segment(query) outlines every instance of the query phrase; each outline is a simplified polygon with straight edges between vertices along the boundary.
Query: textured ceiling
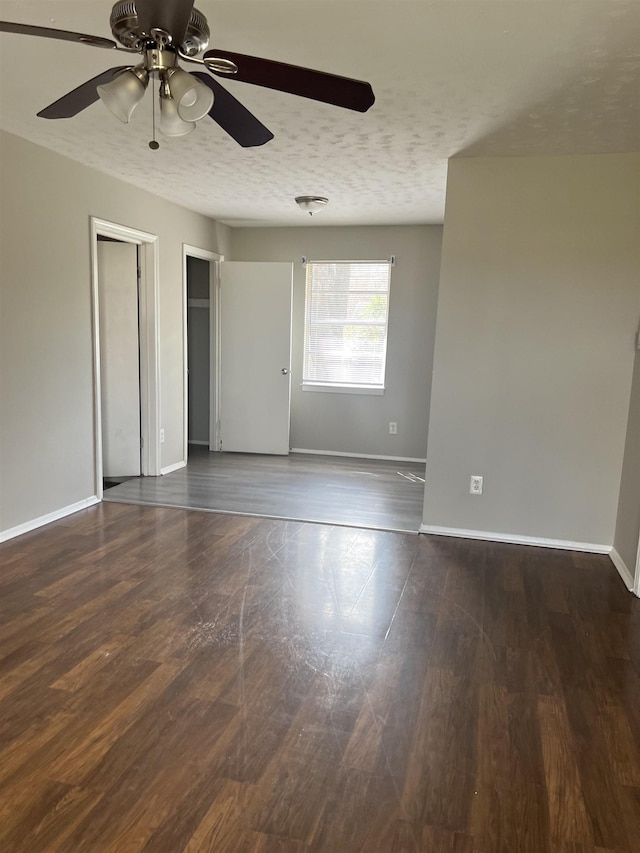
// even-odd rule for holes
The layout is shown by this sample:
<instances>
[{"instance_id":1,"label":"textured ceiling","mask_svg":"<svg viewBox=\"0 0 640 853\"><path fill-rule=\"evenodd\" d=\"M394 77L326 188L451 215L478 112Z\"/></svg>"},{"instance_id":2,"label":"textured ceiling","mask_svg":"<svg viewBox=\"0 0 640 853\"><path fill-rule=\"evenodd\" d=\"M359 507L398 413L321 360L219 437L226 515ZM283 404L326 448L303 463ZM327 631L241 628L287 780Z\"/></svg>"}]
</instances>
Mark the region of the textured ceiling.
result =
<instances>
[{"instance_id":1,"label":"textured ceiling","mask_svg":"<svg viewBox=\"0 0 640 853\"><path fill-rule=\"evenodd\" d=\"M129 64L127 56L71 43L0 33L0 127L168 199L232 225L310 225L293 201L296 194L328 195L330 205L313 219L313 225L442 223L448 158L455 156L512 156L625 152L640 150L640 0L307 0L196 0L212 31L210 46L266 57L370 81L377 101L368 113L360 114L234 81L223 82L276 136L266 146L243 150L215 124L205 119L189 137L161 140L160 151L150 151L151 99L148 92L128 125L121 124L98 102L73 119L52 121L35 118L37 111L80 83L112 65ZM0 19L80 31L109 37L110 0L0 0Z\"/></svg>"}]
</instances>

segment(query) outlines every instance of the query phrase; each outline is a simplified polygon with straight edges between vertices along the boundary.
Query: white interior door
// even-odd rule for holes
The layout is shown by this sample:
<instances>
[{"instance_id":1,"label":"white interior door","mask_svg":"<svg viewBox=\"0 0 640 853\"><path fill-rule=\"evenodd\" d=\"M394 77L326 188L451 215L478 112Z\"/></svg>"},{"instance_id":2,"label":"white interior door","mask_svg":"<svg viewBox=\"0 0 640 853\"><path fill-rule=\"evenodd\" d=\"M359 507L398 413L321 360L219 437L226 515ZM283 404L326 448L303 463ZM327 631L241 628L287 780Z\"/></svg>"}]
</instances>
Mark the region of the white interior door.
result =
<instances>
[{"instance_id":1,"label":"white interior door","mask_svg":"<svg viewBox=\"0 0 640 853\"><path fill-rule=\"evenodd\" d=\"M223 451L285 455L289 453L291 334L293 265L288 263L221 262L220 268L220 434Z\"/></svg>"},{"instance_id":2,"label":"white interior door","mask_svg":"<svg viewBox=\"0 0 640 853\"><path fill-rule=\"evenodd\" d=\"M136 244L105 241L97 241L98 273L102 442L103 477L139 476L141 472L140 461L140 402L137 249Z\"/></svg>"}]
</instances>

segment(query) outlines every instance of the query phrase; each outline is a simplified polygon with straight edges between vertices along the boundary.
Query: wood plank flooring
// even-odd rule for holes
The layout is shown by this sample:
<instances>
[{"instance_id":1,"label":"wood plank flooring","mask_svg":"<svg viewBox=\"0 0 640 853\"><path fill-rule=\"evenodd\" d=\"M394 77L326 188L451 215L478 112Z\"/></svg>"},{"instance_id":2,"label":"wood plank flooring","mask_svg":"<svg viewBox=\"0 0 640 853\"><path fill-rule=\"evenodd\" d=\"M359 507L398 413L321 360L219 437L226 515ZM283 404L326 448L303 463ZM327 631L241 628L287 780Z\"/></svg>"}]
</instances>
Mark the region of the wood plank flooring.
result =
<instances>
[{"instance_id":1,"label":"wood plank flooring","mask_svg":"<svg viewBox=\"0 0 640 853\"><path fill-rule=\"evenodd\" d=\"M627 592L607 557L522 547L163 508L104 503L0 546L0 849L5 853L200 853L630 853L640 851L640 602Z\"/></svg>"},{"instance_id":2,"label":"wood plank flooring","mask_svg":"<svg viewBox=\"0 0 640 853\"><path fill-rule=\"evenodd\" d=\"M298 454L286 456L228 453L210 453L207 448L190 447L187 467L162 477L135 478L105 491L104 500L210 510L268 517L417 533L422 522L425 464Z\"/></svg>"}]
</instances>

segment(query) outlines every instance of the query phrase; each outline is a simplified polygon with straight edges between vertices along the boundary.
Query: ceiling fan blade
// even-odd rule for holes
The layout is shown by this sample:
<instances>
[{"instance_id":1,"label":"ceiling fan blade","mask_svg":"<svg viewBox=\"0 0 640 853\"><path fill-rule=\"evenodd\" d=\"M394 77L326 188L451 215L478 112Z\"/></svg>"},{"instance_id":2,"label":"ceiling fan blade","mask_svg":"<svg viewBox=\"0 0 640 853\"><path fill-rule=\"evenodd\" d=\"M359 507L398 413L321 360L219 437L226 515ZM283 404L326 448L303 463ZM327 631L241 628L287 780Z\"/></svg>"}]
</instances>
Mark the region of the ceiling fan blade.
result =
<instances>
[{"instance_id":1,"label":"ceiling fan blade","mask_svg":"<svg viewBox=\"0 0 640 853\"><path fill-rule=\"evenodd\" d=\"M226 75L233 79L339 106L361 112L365 112L374 104L375 96L369 83L297 66L217 49L206 51L203 58L205 63L213 58L231 60L237 67L237 73ZM221 73L212 68L208 69L213 73Z\"/></svg>"},{"instance_id":2,"label":"ceiling fan blade","mask_svg":"<svg viewBox=\"0 0 640 853\"><path fill-rule=\"evenodd\" d=\"M273 139L273 134L244 106L215 80L207 74L202 72L194 72L193 74L214 92L214 103L208 114L215 122L243 147L254 147L262 145Z\"/></svg>"},{"instance_id":3,"label":"ceiling fan blade","mask_svg":"<svg viewBox=\"0 0 640 853\"><path fill-rule=\"evenodd\" d=\"M108 70L92 78L60 98L36 114L39 117L49 119L71 118L98 100L97 86L110 82L114 75L132 66L120 66Z\"/></svg>"},{"instance_id":4,"label":"ceiling fan blade","mask_svg":"<svg viewBox=\"0 0 640 853\"><path fill-rule=\"evenodd\" d=\"M136 0L135 4L140 30L149 34L152 28L164 30L172 36L174 45L180 46L184 39L195 0Z\"/></svg>"},{"instance_id":5,"label":"ceiling fan blade","mask_svg":"<svg viewBox=\"0 0 640 853\"><path fill-rule=\"evenodd\" d=\"M0 32L4 32L28 35L77 42L91 46L109 49L118 49L117 43L109 39L91 35L69 31L10 22L0 21Z\"/></svg>"}]
</instances>

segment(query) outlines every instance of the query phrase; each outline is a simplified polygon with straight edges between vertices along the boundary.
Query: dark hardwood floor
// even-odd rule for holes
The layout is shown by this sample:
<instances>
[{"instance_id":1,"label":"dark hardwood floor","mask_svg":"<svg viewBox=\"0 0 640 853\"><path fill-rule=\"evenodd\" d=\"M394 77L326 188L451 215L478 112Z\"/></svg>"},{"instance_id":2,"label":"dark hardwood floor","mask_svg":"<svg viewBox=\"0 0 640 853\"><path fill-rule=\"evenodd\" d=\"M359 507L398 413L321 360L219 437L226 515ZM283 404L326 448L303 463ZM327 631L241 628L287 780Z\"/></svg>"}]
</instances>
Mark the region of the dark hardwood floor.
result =
<instances>
[{"instance_id":1,"label":"dark hardwood floor","mask_svg":"<svg viewBox=\"0 0 640 853\"><path fill-rule=\"evenodd\" d=\"M504 545L107 502L0 546L0 851L15 853L126 853L130 851L244 853L628 853L640 851L640 602L627 592L607 557Z\"/></svg>"}]
</instances>

